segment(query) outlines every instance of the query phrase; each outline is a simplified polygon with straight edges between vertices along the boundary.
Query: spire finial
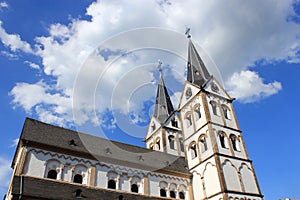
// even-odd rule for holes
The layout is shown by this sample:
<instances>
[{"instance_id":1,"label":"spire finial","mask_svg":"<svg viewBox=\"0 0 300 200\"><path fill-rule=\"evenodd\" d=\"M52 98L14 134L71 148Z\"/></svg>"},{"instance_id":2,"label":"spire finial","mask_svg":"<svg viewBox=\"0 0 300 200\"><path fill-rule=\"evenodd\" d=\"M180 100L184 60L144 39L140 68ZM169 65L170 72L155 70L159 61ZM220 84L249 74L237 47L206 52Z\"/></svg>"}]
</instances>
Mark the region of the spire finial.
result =
<instances>
[{"instance_id":1,"label":"spire finial","mask_svg":"<svg viewBox=\"0 0 300 200\"><path fill-rule=\"evenodd\" d=\"M191 29L188 27L186 27L185 35L187 35L187 38L191 38L190 31Z\"/></svg>"},{"instance_id":2,"label":"spire finial","mask_svg":"<svg viewBox=\"0 0 300 200\"><path fill-rule=\"evenodd\" d=\"M158 62L158 66L157 66L159 71L162 72L162 67L161 69L162 63L162 62L159 58Z\"/></svg>"}]
</instances>

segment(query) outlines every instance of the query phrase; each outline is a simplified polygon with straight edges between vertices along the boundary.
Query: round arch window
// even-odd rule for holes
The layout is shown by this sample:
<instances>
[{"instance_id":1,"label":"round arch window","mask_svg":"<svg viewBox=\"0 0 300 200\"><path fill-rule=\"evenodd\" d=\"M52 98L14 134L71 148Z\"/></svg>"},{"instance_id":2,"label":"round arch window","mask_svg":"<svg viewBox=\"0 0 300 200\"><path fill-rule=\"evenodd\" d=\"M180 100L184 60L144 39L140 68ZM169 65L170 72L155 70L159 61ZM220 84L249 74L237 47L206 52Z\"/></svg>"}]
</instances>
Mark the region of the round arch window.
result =
<instances>
[{"instance_id":1,"label":"round arch window","mask_svg":"<svg viewBox=\"0 0 300 200\"><path fill-rule=\"evenodd\" d=\"M137 184L132 184L131 187L131 192L138 193L138 188Z\"/></svg>"},{"instance_id":2,"label":"round arch window","mask_svg":"<svg viewBox=\"0 0 300 200\"><path fill-rule=\"evenodd\" d=\"M47 176L47 178L52 179L57 179L57 171L52 169L53 170L49 170Z\"/></svg>"},{"instance_id":3,"label":"round arch window","mask_svg":"<svg viewBox=\"0 0 300 200\"><path fill-rule=\"evenodd\" d=\"M108 183L108 188L112 189L116 189L116 184L115 180L109 180Z\"/></svg>"},{"instance_id":4,"label":"round arch window","mask_svg":"<svg viewBox=\"0 0 300 200\"><path fill-rule=\"evenodd\" d=\"M82 175L78 174L77 173L74 177L73 182L76 183L82 184L83 180L83 179Z\"/></svg>"}]
</instances>

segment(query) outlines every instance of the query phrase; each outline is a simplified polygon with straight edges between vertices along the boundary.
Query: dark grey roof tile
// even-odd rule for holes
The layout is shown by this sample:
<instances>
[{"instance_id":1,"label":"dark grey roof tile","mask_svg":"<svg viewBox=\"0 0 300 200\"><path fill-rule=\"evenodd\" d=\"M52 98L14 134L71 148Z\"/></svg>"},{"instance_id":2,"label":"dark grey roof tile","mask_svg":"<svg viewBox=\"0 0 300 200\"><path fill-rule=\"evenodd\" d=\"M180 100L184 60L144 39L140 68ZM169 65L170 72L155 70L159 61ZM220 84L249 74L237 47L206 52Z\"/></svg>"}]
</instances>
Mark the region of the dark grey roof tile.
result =
<instances>
[{"instance_id":1,"label":"dark grey roof tile","mask_svg":"<svg viewBox=\"0 0 300 200\"><path fill-rule=\"evenodd\" d=\"M27 118L25 122L21 137L21 140L29 145L35 145L41 148L51 148L56 151L60 151L67 152L72 155L89 156L100 161L120 165L152 171L163 169L164 171L175 172L189 176L190 174L185 165L185 158L172 155L132 145L122 143L79 132L44 123L33 119Z\"/></svg>"}]
</instances>

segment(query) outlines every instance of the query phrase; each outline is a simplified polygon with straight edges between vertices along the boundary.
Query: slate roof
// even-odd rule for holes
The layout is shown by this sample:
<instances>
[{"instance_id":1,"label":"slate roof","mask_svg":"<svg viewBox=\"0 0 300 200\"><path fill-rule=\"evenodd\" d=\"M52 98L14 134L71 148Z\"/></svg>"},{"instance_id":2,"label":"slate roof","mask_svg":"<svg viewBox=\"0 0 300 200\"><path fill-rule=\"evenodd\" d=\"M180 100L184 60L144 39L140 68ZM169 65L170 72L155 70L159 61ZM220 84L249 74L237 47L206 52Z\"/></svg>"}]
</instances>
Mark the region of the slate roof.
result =
<instances>
[{"instance_id":1,"label":"slate roof","mask_svg":"<svg viewBox=\"0 0 300 200\"><path fill-rule=\"evenodd\" d=\"M70 183L66 182L47 179L24 176L22 182L21 179L22 176L14 176L12 184L12 190L13 200L19 199L20 193L22 193L22 199L41 199L64 200L73 200L79 198L83 200L120 200L151 200L170 199L168 198L153 197L130 193L124 192L116 190L105 189L101 188L90 187L78 184ZM76 198L76 191L78 196Z\"/></svg>"},{"instance_id":2,"label":"slate roof","mask_svg":"<svg viewBox=\"0 0 300 200\"><path fill-rule=\"evenodd\" d=\"M150 171L163 171L164 173L179 174L185 177L190 177L190 174L186 167L185 158L136 146L131 145L109 140L95 136L82 133L44 123L30 118L26 118L18 146L25 145L72 155L97 160L100 162L116 164ZM14 167L14 160L11 166Z\"/></svg>"},{"instance_id":3,"label":"slate roof","mask_svg":"<svg viewBox=\"0 0 300 200\"><path fill-rule=\"evenodd\" d=\"M166 87L163 78L161 70L160 72L160 76L158 84L156 100L156 102L153 115L162 123L164 123L166 120L174 110L171 100Z\"/></svg>"},{"instance_id":4,"label":"slate roof","mask_svg":"<svg viewBox=\"0 0 300 200\"><path fill-rule=\"evenodd\" d=\"M204 63L198 53L191 39L189 39L188 49L188 53L187 72L187 80L192 83L201 87L211 76L208 71Z\"/></svg>"}]
</instances>

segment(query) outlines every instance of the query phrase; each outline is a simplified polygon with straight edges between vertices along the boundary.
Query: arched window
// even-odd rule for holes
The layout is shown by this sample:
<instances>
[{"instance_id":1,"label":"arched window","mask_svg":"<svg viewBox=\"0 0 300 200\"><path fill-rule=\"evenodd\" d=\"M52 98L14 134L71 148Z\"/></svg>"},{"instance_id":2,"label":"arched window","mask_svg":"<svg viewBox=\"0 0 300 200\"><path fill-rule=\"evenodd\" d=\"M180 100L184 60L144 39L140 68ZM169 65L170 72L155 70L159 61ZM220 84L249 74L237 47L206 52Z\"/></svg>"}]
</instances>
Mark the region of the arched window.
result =
<instances>
[{"instance_id":1,"label":"arched window","mask_svg":"<svg viewBox=\"0 0 300 200\"><path fill-rule=\"evenodd\" d=\"M156 127L154 122L153 121L151 125L152 133L155 129L156 131Z\"/></svg>"},{"instance_id":2,"label":"arched window","mask_svg":"<svg viewBox=\"0 0 300 200\"><path fill-rule=\"evenodd\" d=\"M207 144L205 135L202 135L199 140L200 147L201 153L205 152L208 148L207 149Z\"/></svg>"},{"instance_id":3,"label":"arched window","mask_svg":"<svg viewBox=\"0 0 300 200\"><path fill-rule=\"evenodd\" d=\"M167 196L166 189L168 187L168 183L164 181L161 181L159 184L160 192L160 196L165 197Z\"/></svg>"},{"instance_id":4,"label":"arched window","mask_svg":"<svg viewBox=\"0 0 300 200\"><path fill-rule=\"evenodd\" d=\"M172 198L176 198L176 194L175 191L170 191L170 197Z\"/></svg>"},{"instance_id":5,"label":"arched window","mask_svg":"<svg viewBox=\"0 0 300 200\"><path fill-rule=\"evenodd\" d=\"M221 107L222 107L222 109L225 119L230 119L231 115L230 117L230 110L227 106L223 104Z\"/></svg>"},{"instance_id":6,"label":"arched window","mask_svg":"<svg viewBox=\"0 0 300 200\"><path fill-rule=\"evenodd\" d=\"M139 191L139 185L141 182L141 178L138 176L135 175L131 177L131 182L130 180L131 188L131 192L138 193Z\"/></svg>"},{"instance_id":7,"label":"arched window","mask_svg":"<svg viewBox=\"0 0 300 200\"><path fill-rule=\"evenodd\" d=\"M152 151L154 148L153 143L149 143L151 144L149 146Z\"/></svg>"},{"instance_id":8,"label":"arched window","mask_svg":"<svg viewBox=\"0 0 300 200\"><path fill-rule=\"evenodd\" d=\"M131 192L138 193L138 188L137 184L132 184L131 187Z\"/></svg>"},{"instance_id":9,"label":"arched window","mask_svg":"<svg viewBox=\"0 0 300 200\"><path fill-rule=\"evenodd\" d=\"M182 184L178 187L179 194L178 192L179 196L179 199L185 199L185 191L187 191L186 186Z\"/></svg>"},{"instance_id":10,"label":"arched window","mask_svg":"<svg viewBox=\"0 0 300 200\"><path fill-rule=\"evenodd\" d=\"M215 101L210 101L210 102L212 109L214 115L218 115L217 109L217 105Z\"/></svg>"},{"instance_id":11,"label":"arched window","mask_svg":"<svg viewBox=\"0 0 300 200\"><path fill-rule=\"evenodd\" d=\"M219 133L219 137L220 143L222 148L228 148L225 134L223 133Z\"/></svg>"},{"instance_id":12,"label":"arched window","mask_svg":"<svg viewBox=\"0 0 300 200\"><path fill-rule=\"evenodd\" d=\"M52 179L56 179L61 176L61 165L60 161L59 161L55 159L50 159L49 161L48 159L46 166L44 176L46 178Z\"/></svg>"},{"instance_id":13,"label":"arched window","mask_svg":"<svg viewBox=\"0 0 300 200\"><path fill-rule=\"evenodd\" d=\"M193 159L197 157L197 147L195 143L190 146L191 158Z\"/></svg>"},{"instance_id":14,"label":"arched window","mask_svg":"<svg viewBox=\"0 0 300 200\"><path fill-rule=\"evenodd\" d=\"M183 140L184 139L180 138L179 139L180 148L181 152L184 152L184 147Z\"/></svg>"},{"instance_id":15,"label":"arched window","mask_svg":"<svg viewBox=\"0 0 300 200\"><path fill-rule=\"evenodd\" d=\"M185 92L186 99L189 99L192 95L192 89L189 87L188 87ZM190 67L190 64L189 65Z\"/></svg>"},{"instance_id":16,"label":"arched window","mask_svg":"<svg viewBox=\"0 0 300 200\"><path fill-rule=\"evenodd\" d=\"M73 173L73 182L76 183L83 184L87 184L87 167L81 164L79 164L75 166Z\"/></svg>"},{"instance_id":17,"label":"arched window","mask_svg":"<svg viewBox=\"0 0 300 200\"><path fill-rule=\"evenodd\" d=\"M171 122L172 126L178 128L178 123L175 118L171 120Z\"/></svg>"},{"instance_id":18,"label":"arched window","mask_svg":"<svg viewBox=\"0 0 300 200\"><path fill-rule=\"evenodd\" d=\"M160 189L160 196L162 197L166 197L166 190L164 189Z\"/></svg>"},{"instance_id":19,"label":"arched window","mask_svg":"<svg viewBox=\"0 0 300 200\"><path fill-rule=\"evenodd\" d=\"M47 174L47 178L53 179L57 179L57 171L52 169L53 170L49 170Z\"/></svg>"},{"instance_id":20,"label":"arched window","mask_svg":"<svg viewBox=\"0 0 300 200\"><path fill-rule=\"evenodd\" d=\"M187 127L190 127L192 124L192 119L191 114L187 114L185 118L186 123Z\"/></svg>"},{"instance_id":21,"label":"arched window","mask_svg":"<svg viewBox=\"0 0 300 200\"><path fill-rule=\"evenodd\" d=\"M173 135L169 135L168 137L170 148L171 149L175 149L175 137Z\"/></svg>"},{"instance_id":22,"label":"arched window","mask_svg":"<svg viewBox=\"0 0 300 200\"><path fill-rule=\"evenodd\" d=\"M183 192L179 192L179 198L181 199L185 199L185 196Z\"/></svg>"},{"instance_id":23,"label":"arched window","mask_svg":"<svg viewBox=\"0 0 300 200\"><path fill-rule=\"evenodd\" d=\"M73 179L73 182L76 183L82 184L83 180L83 179L82 175L78 174L76 174Z\"/></svg>"},{"instance_id":24,"label":"arched window","mask_svg":"<svg viewBox=\"0 0 300 200\"><path fill-rule=\"evenodd\" d=\"M234 151L240 151L239 141L238 140L236 136L232 134L230 136L231 143Z\"/></svg>"},{"instance_id":25,"label":"arched window","mask_svg":"<svg viewBox=\"0 0 300 200\"><path fill-rule=\"evenodd\" d=\"M108 181L108 186L106 186L110 189L116 189L116 184L115 180L112 180L112 179Z\"/></svg>"},{"instance_id":26,"label":"arched window","mask_svg":"<svg viewBox=\"0 0 300 200\"><path fill-rule=\"evenodd\" d=\"M195 119L196 121L200 119L201 118L200 105L199 104L195 106L194 111Z\"/></svg>"},{"instance_id":27,"label":"arched window","mask_svg":"<svg viewBox=\"0 0 300 200\"><path fill-rule=\"evenodd\" d=\"M160 141L159 137L156 141L155 148L156 150L160 150Z\"/></svg>"}]
</instances>

